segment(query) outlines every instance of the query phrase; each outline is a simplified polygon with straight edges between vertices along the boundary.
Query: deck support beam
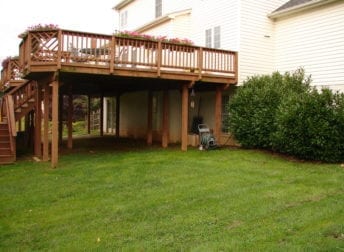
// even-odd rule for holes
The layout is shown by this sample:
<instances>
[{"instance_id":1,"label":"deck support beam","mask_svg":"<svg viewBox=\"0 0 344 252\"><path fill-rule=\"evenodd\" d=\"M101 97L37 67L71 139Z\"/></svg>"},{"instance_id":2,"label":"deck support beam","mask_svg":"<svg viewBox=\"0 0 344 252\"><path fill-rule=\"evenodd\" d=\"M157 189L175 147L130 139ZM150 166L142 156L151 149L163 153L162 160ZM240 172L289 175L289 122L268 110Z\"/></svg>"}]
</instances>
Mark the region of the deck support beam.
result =
<instances>
[{"instance_id":1,"label":"deck support beam","mask_svg":"<svg viewBox=\"0 0 344 252\"><path fill-rule=\"evenodd\" d=\"M58 142L60 146L62 145L63 135L63 96L61 93L59 96L58 106L59 106L58 112L59 110L58 119L59 122L58 127Z\"/></svg>"},{"instance_id":2,"label":"deck support beam","mask_svg":"<svg viewBox=\"0 0 344 252\"><path fill-rule=\"evenodd\" d=\"M72 87L70 84L69 88L68 99L68 105L67 124L68 134L67 147L68 149L72 149L73 147L73 138L72 134L73 130L73 98Z\"/></svg>"},{"instance_id":3,"label":"deck support beam","mask_svg":"<svg viewBox=\"0 0 344 252\"><path fill-rule=\"evenodd\" d=\"M116 97L116 137L119 138L120 136L120 94L117 94Z\"/></svg>"},{"instance_id":4,"label":"deck support beam","mask_svg":"<svg viewBox=\"0 0 344 252\"><path fill-rule=\"evenodd\" d=\"M90 123L91 117L91 97L92 96L88 95L88 96L87 102L88 101L87 105L88 103L87 108L87 134L90 134L91 132L91 121Z\"/></svg>"},{"instance_id":5,"label":"deck support beam","mask_svg":"<svg viewBox=\"0 0 344 252\"><path fill-rule=\"evenodd\" d=\"M50 88L49 84L46 84L44 87L44 96L43 103L44 107L43 122L43 161L48 161L49 159L49 125L50 105Z\"/></svg>"},{"instance_id":6,"label":"deck support beam","mask_svg":"<svg viewBox=\"0 0 344 252\"><path fill-rule=\"evenodd\" d=\"M152 127L153 113L153 93L150 89L148 92L148 101L147 107L148 105L147 112L147 145L152 145L153 139L153 131Z\"/></svg>"},{"instance_id":7,"label":"deck support beam","mask_svg":"<svg viewBox=\"0 0 344 252\"><path fill-rule=\"evenodd\" d=\"M167 148L169 143L169 92L167 89L163 91L163 109L162 128L162 146L163 148Z\"/></svg>"},{"instance_id":8,"label":"deck support beam","mask_svg":"<svg viewBox=\"0 0 344 252\"><path fill-rule=\"evenodd\" d=\"M222 128L222 89L221 87L217 87L216 89L215 98L215 122L214 135L216 140L220 141Z\"/></svg>"},{"instance_id":9,"label":"deck support beam","mask_svg":"<svg viewBox=\"0 0 344 252\"><path fill-rule=\"evenodd\" d=\"M51 160L51 164L52 168L56 168L58 161L58 153L59 147L58 142L58 138L59 110L59 82L56 80L52 82L52 141Z\"/></svg>"},{"instance_id":10,"label":"deck support beam","mask_svg":"<svg viewBox=\"0 0 344 252\"><path fill-rule=\"evenodd\" d=\"M34 155L37 157L41 157L42 153L41 141L42 137L41 131L42 119L42 111L41 107L42 93L41 86L37 83L36 82L37 88L37 90L35 98L35 121L34 126L35 124L34 133Z\"/></svg>"},{"instance_id":11,"label":"deck support beam","mask_svg":"<svg viewBox=\"0 0 344 252\"><path fill-rule=\"evenodd\" d=\"M187 151L188 137L188 96L189 96L188 92L188 88L189 84L188 85L187 83L182 85L181 103L181 117L182 115L181 122L181 150L183 151Z\"/></svg>"},{"instance_id":12,"label":"deck support beam","mask_svg":"<svg viewBox=\"0 0 344 252\"><path fill-rule=\"evenodd\" d=\"M104 118L104 94L102 93L100 97L100 123L99 121L100 127L99 125L100 129L100 136L103 136L104 134L104 128L103 130L104 124L104 120L103 122Z\"/></svg>"}]
</instances>

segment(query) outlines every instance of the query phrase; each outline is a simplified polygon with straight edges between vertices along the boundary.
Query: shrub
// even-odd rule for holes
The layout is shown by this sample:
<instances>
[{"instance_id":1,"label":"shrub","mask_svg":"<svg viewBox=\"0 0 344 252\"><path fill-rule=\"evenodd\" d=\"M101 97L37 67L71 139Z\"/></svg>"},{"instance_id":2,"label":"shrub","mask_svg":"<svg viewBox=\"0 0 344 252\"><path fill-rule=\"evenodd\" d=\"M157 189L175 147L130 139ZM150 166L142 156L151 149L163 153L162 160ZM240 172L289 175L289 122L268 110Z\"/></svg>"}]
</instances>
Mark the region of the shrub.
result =
<instances>
[{"instance_id":1,"label":"shrub","mask_svg":"<svg viewBox=\"0 0 344 252\"><path fill-rule=\"evenodd\" d=\"M305 73L303 69L299 69L292 73L286 73L282 75L276 72L271 75L256 76L248 78L244 83L243 86L238 88L237 92L230 101L229 108L230 118L228 123L230 131L243 146L249 148L257 148L272 149L272 135L276 130L276 126L275 122L276 112L283 98L295 93L300 94L307 92L309 88L310 78L305 78Z\"/></svg>"},{"instance_id":2,"label":"shrub","mask_svg":"<svg viewBox=\"0 0 344 252\"><path fill-rule=\"evenodd\" d=\"M281 152L287 153L304 159L319 160L329 162L338 162L344 160L344 94L334 93L327 89L320 92L316 90L300 95L293 95L283 100L276 113L276 131L273 135L273 144L275 149Z\"/></svg>"}]
</instances>

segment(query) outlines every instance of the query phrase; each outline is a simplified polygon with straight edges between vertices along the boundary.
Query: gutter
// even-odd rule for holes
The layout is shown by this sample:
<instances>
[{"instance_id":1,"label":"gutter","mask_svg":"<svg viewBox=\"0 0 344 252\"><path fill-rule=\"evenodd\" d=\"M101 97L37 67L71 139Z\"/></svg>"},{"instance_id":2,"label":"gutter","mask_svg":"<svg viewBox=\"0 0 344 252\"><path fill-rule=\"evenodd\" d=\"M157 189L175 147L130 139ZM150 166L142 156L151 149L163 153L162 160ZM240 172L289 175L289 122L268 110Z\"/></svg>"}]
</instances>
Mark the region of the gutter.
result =
<instances>
[{"instance_id":1,"label":"gutter","mask_svg":"<svg viewBox=\"0 0 344 252\"><path fill-rule=\"evenodd\" d=\"M307 10L317 7L321 6L334 2L339 1L337 0L316 0L309 2L295 6L268 14L268 18L274 19L284 17L290 15Z\"/></svg>"},{"instance_id":2,"label":"gutter","mask_svg":"<svg viewBox=\"0 0 344 252\"><path fill-rule=\"evenodd\" d=\"M122 1L112 8L113 10L117 10L118 11L126 6L131 3L135 1L136 0L124 0Z\"/></svg>"}]
</instances>

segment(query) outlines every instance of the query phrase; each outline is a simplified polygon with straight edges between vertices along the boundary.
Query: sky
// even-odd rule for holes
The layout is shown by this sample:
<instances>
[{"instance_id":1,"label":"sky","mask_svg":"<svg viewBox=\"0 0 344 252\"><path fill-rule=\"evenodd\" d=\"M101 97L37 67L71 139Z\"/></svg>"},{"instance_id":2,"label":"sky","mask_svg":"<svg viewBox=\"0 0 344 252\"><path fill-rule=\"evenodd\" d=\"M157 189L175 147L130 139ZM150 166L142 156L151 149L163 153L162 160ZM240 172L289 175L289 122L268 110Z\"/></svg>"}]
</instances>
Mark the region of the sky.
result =
<instances>
[{"instance_id":1,"label":"sky","mask_svg":"<svg viewBox=\"0 0 344 252\"><path fill-rule=\"evenodd\" d=\"M105 34L111 34L116 30L117 17L116 12L112 9L120 0L57 0L53 1L43 0L0 0L0 62L8 56L17 56L19 53L19 44L22 40L18 38L18 35L26 30L29 26L33 26L39 24L54 24L63 29L90 32Z\"/></svg>"}]
</instances>

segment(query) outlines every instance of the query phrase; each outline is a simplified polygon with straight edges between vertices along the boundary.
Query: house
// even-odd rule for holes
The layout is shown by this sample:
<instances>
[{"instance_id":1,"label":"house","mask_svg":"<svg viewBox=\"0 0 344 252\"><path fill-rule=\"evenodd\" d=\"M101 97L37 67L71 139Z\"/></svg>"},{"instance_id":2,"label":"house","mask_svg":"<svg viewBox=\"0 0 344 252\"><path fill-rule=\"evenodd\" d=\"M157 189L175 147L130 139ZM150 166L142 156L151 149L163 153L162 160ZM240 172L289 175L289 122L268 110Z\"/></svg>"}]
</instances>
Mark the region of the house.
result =
<instances>
[{"instance_id":1,"label":"house","mask_svg":"<svg viewBox=\"0 0 344 252\"><path fill-rule=\"evenodd\" d=\"M344 92L344 31L343 27L344 17L344 1L338 0L265 0L256 1L252 0L197 0L175 1L161 0L139 0L127 1L120 1L114 8L118 17L118 29L123 31L127 29L149 34L156 34L174 37L187 37L194 41L196 45L239 51L239 74L238 81L239 85L249 76L260 74L268 74L274 71L292 71L299 67L304 67L307 75L311 73L314 85L320 88L325 87Z\"/></svg>"},{"instance_id":2,"label":"house","mask_svg":"<svg viewBox=\"0 0 344 252\"><path fill-rule=\"evenodd\" d=\"M118 2L113 8L116 12L118 22L117 27L118 31L128 30L158 36L189 38L197 45L220 49L238 51L238 84L241 85L249 76L261 74L269 74L275 71L285 72L295 70L300 67L304 67L307 74L312 74L313 84L319 88L326 87L344 92L344 31L342 23L344 22L344 1L332 0L262 0L258 1L250 0L183 0L170 1L166 0L124 0ZM199 92L195 86L195 93L193 105L189 112L189 132L191 132L194 118L201 117L210 128L215 128L215 117L214 112L215 96L211 92ZM219 143L228 143L229 137L225 123L228 116L226 112L226 105L234 91L233 86L224 91L221 98L222 106L222 133L217 135ZM145 115L144 111L127 111L136 114L137 121L128 121L124 127L127 132L120 132L121 135L139 137L144 133L138 130L145 128L139 123L144 121L139 115ZM170 116L179 114L180 108L174 104L179 104L180 97L177 92L172 95ZM170 142L178 142L180 138L176 125L170 124ZM159 136L161 111L155 111L154 133ZM139 94L129 94L133 97L122 98L128 99L128 103L135 101L139 103ZM162 93L154 93L155 103L162 103ZM180 124L178 116L170 121ZM104 130L108 130L104 121Z\"/></svg>"}]
</instances>

